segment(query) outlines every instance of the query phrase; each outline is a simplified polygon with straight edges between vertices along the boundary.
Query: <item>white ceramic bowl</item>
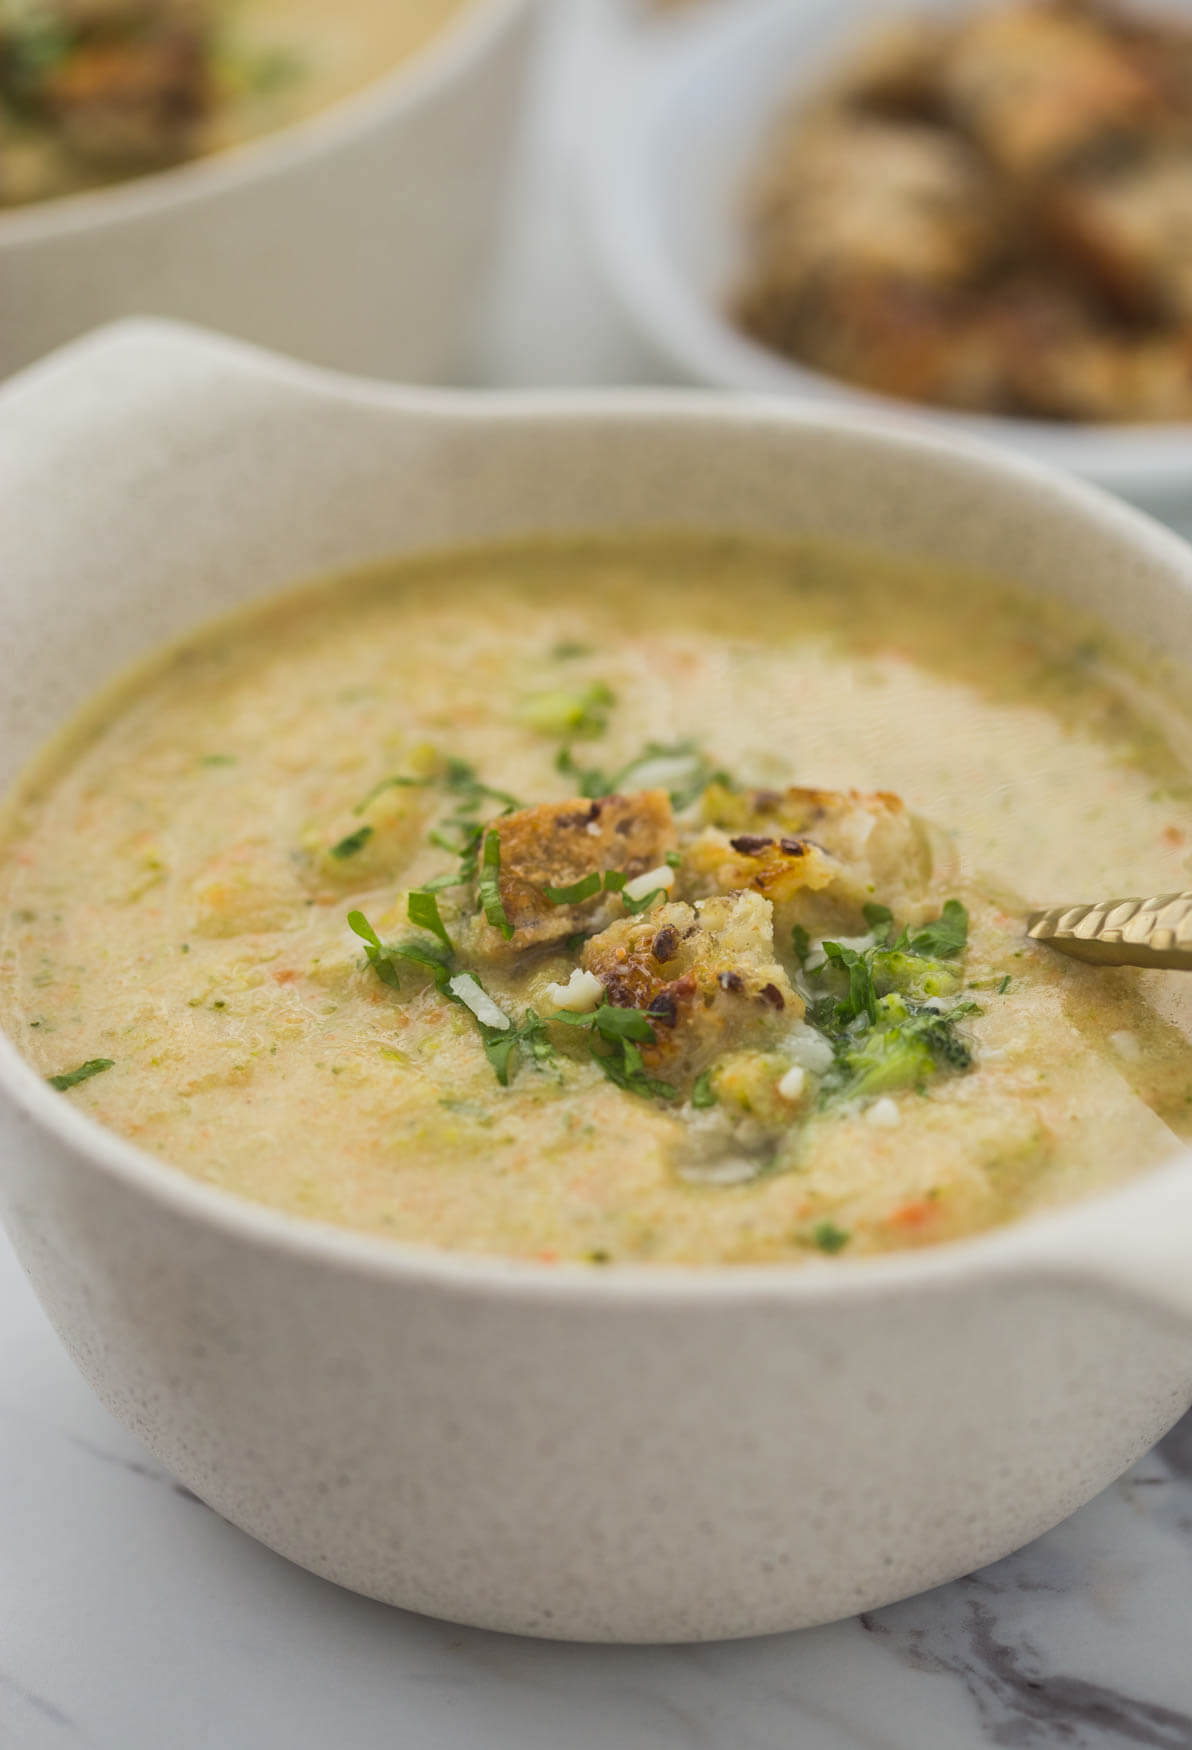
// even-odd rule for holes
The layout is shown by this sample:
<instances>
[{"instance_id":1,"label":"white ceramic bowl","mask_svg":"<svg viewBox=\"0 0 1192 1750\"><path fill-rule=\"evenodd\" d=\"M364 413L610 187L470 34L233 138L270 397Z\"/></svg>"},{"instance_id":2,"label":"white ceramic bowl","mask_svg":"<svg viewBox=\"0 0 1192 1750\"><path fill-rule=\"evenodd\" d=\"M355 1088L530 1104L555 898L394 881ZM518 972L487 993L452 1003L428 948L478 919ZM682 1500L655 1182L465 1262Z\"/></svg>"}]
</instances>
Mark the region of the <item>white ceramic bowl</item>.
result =
<instances>
[{"instance_id":1,"label":"white ceramic bowl","mask_svg":"<svg viewBox=\"0 0 1192 1750\"><path fill-rule=\"evenodd\" d=\"M1192 1163L1186 1155L1116 1194L960 1245L843 1266L694 1269L557 1267L420 1251L290 1218L196 1182L94 1125L0 1040L0 1194L12 1239L48 1313L100 1398L190 1487L236 1524L304 1566L375 1597L478 1625L548 1636L649 1641L744 1635L825 1621L948 1579L1039 1534L1115 1477L1176 1419L1192 1396ZM196 623L300 577L398 552L534 531L675 527L842 534L1058 594L1192 660L1192 551L1156 525L1088 488L972 445L877 432L848 414L737 399L634 395L482 398L400 390L334 377L171 327L132 324L79 344L0 392L0 783L112 672Z\"/></svg>"},{"instance_id":2,"label":"white ceramic bowl","mask_svg":"<svg viewBox=\"0 0 1192 1750\"><path fill-rule=\"evenodd\" d=\"M498 229L538 0L471 0L423 49L361 91L313 117L236 148L122 184L0 212L0 377L101 322L138 313L193 319L326 365L417 381L449 371L467 336Z\"/></svg>"},{"instance_id":3,"label":"white ceramic bowl","mask_svg":"<svg viewBox=\"0 0 1192 1750\"><path fill-rule=\"evenodd\" d=\"M740 333L723 314L746 260L742 216L745 190L775 118L799 90L812 90L868 22L884 13L949 12L989 0L807 0L739 0L734 4L695 8L690 16L651 34L638 56L617 68L589 154L591 206L605 275L632 323L656 356L689 380L718 387L793 396L825 405L857 408L873 421L911 420L943 437L962 435L1008 442L1026 455L1142 497L1162 497L1192 485L1192 425L1073 425L930 410L867 392L784 359ZM1188 0L1151 0L1186 11Z\"/></svg>"}]
</instances>

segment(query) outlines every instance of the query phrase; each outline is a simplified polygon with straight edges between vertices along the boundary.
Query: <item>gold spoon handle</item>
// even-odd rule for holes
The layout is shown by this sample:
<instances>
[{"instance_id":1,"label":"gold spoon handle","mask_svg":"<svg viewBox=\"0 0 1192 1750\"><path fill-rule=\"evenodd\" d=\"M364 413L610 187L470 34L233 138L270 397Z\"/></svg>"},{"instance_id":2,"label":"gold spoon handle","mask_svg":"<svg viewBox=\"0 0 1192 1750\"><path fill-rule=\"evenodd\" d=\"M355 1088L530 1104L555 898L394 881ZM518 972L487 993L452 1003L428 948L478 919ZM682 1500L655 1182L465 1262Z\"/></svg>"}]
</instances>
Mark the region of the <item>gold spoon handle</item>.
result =
<instances>
[{"instance_id":1,"label":"gold spoon handle","mask_svg":"<svg viewBox=\"0 0 1192 1750\"><path fill-rule=\"evenodd\" d=\"M1061 906L1032 914L1028 922L1027 936L1074 958L1096 964L1192 970L1192 891L1143 898L1126 898L1076 906Z\"/></svg>"}]
</instances>

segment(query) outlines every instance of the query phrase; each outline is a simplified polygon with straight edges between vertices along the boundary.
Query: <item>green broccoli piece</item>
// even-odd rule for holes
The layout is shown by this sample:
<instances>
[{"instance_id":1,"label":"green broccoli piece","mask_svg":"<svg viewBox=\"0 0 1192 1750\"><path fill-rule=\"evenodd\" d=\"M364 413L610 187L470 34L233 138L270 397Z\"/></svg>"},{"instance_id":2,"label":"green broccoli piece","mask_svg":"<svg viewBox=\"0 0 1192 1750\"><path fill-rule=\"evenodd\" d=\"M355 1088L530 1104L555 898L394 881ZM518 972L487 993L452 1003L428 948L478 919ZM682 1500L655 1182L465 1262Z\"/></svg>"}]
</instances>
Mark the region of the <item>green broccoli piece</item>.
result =
<instances>
[{"instance_id":1,"label":"green broccoli piece","mask_svg":"<svg viewBox=\"0 0 1192 1750\"><path fill-rule=\"evenodd\" d=\"M872 1098L916 1086L931 1076L935 1069L935 1061L929 1046L910 1029L894 1027L887 1029L873 1029L861 1037L856 1046L842 1053L841 1064L848 1078L840 1090L841 1097L848 1100Z\"/></svg>"}]
</instances>

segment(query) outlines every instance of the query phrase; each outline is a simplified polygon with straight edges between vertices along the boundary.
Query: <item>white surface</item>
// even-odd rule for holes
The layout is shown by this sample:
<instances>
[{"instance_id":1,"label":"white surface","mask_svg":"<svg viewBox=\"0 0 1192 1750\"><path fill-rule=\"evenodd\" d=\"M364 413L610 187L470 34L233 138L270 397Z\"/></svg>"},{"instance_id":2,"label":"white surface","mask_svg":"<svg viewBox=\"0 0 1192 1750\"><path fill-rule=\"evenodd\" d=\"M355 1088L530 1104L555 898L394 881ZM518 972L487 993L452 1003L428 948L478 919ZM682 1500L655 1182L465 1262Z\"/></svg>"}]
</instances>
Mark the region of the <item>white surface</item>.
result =
<instances>
[{"instance_id":1,"label":"white surface","mask_svg":"<svg viewBox=\"0 0 1192 1750\"><path fill-rule=\"evenodd\" d=\"M471 1750L945 1750L987 1745L1112 1750L1124 1745L1192 1748L1192 1675L1187 1628L1192 1597L1192 1422L1078 1516L1016 1558L867 1620L756 1642L683 1649L596 1649L523 1642L451 1627L371 1605L303 1574L240 1535L182 1493L96 1403L65 1357L4 1244L0 1242L0 1734L2 1750L54 1750L74 1743L106 1750L367 1750ZM586 277L571 193L569 139L582 124L601 45L594 0L555 0L555 52L569 81L539 120L521 226L483 362L486 381L631 381L642 368L618 321Z\"/></svg>"}]
</instances>

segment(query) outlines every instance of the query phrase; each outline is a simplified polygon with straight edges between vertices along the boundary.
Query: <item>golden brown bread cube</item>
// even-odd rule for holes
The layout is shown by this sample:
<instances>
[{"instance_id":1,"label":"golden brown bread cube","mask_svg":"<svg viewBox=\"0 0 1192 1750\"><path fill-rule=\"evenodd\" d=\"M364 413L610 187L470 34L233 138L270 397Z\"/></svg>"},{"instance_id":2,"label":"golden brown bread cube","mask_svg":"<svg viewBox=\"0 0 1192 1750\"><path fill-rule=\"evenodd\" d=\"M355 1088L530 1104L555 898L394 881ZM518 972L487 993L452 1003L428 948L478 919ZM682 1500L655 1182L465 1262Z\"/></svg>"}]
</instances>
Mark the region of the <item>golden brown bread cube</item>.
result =
<instances>
[{"instance_id":1,"label":"golden brown bread cube","mask_svg":"<svg viewBox=\"0 0 1192 1750\"><path fill-rule=\"evenodd\" d=\"M772 906L756 892L740 892L689 903L667 903L642 917L622 918L585 943L581 966L601 980L609 1004L646 1011L655 1031L655 1044L641 1047L648 1072L673 1081L696 1075L723 1051L743 1041L781 1033L802 1017L805 1008L774 953Z\"/></svg>"},{"instance_id":2,"label":"golden brown bread cube","mask_svg":"<svg viewBox=\"0 0 1192 1750\"><path fill-rule=\"evenodd\" d=\"M98 33L81 41L45 81L44 100L66 146L97 165L131 169L170 163L191 153L195 131L211 103L207 40L201 24L186 7L159 6L142 26L125 34Z\"/></svg>"},{"instance_id":3,"label":"golden brown bread cube","mask_svg":"<svg viewBox=\"0 0 1192 1750\"><path fill-rule=\"evenodd\" d=\"M865 117L845 116L797 122L776 140L772 162L754 197L754 224L771 278L796 283L837 274L900 280L941 289L964 284L985 271L999 251L994 195L982 166L966 146L934 129Z\"/></svg>"},{"instance_id":4,"label":"golden brown bread cube","mask_svg":"<svg viewBox=\"0 0 1192 1750\"><path fill-rule=\"evenodd\" d=\"M625 796L613 795L592 800L579 798L522 809L491 823L500 841L500 896L514 936L509 946L514 950L556 942L579 930L589 928L617 902L611 895L597 895L576 904L553 904L544 896L544 887L567 888L595 872L618 871L630 878L662 865L667 851L675 847L676 835L669 795L663 790L648 790ZM500 940L497 932L487 925L488 934Z\"/></svg>"},{"instance_id":5,"label":"golden brown bread cube","mask_svg":"<svg viewBox=\"0 0 1192 1750\"><path fill-rule=\"evenodd\" d=\"M959 32L944 70L943 90L950 113L961 128L1001 170L1026 179L1123 148L1144 132L1160 101L1154 86L1092 13L1073 8L1025 3L978 8Z\"/></svg>"},{"instance_id":6,"label":"golden brown bread cube","mask_svg":"<svg viewBox=\"0 0 1192 1750\"><path fill-rule=\"evenodd\" d=\"M1101 177L1066 178L1048 190L1041 203L1041 221L1052 244L1066 256L1073 268L1091 278L1106 297L1127 315L1192 324L1192 146L1149 155L1135 164Z\"/></svg>"},{"instance_id":7,"label":"golden brown bread cube","mask_svg":"<svg viewBox=\"0 0 1192 1750\"><path fill-rule=\"evenodd\" d=\"M796 923L813 936L833 931L858 934L867 928L863 907L874 900L889 906L900 921L919 921L930 901L928 891L933 861L931 841L925 828L896 795L795 787L738 793L713 785L704 796L704 814L709 826L686 853L685 866L721 893L746 887L773 901L775 928L782 939Z\"/></svg>"}]
</instances>

